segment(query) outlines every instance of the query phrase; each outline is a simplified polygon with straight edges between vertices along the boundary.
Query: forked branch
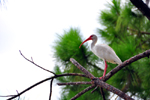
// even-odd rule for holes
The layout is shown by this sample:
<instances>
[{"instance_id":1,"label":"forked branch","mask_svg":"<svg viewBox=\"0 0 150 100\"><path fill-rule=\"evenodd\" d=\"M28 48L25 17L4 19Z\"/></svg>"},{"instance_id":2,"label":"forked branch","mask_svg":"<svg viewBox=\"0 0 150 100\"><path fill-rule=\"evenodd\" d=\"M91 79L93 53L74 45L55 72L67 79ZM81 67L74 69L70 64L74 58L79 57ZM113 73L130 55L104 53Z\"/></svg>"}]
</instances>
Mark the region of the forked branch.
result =
<instances>
[{"instance_id":1,"label":"forked branch","mask_svg":"<svg viewBox=\"0 0 150 100\"><path fill-rule=\"evenodd\" d=\"M38 67L42 69L55 75L57 75L55 73L44 68L33 62L33 58L31 56L31 60L27 59L21 52L21 50L19 50L19 51L23 58L25 58L25 59L33 64Z\"/></svg>"},{"instance_id":2,"label":"forked branch","mask_svg":"<svg viewBox=\"0 0 150 100\"><path fill-rule=\"evenodd\" d=\"M104 88L107 90L112 92L116 94L124 99L129 100L134 100L129 96L125 94L125 93L114 87L102 81L98 78L95 77L83 67L75 60L72 58L70 58L70 61L78 68L91 79L94 85L97 86ZM77 94L76 97L81 95Z\"/></svg>"},{"instance_id":3,"label":"forked branch","mask_svg":"<svg viewBox=\"0 0 150 100\"><path fill-rule=\"evenodd\" d=\"M149 58L150 53L150 49L148 50L147 50L144 52L133 57L132 57L129 59L125 61L121 64L115 68L111 71L102 79L103 81L102 81L98 78L96 78L91 74L84 68L75 60L72 58L70 60L74 65L78 67L81 71L87 75L87 77L88 77L93 80L94 84L95 84L100 87L102 87L108 90L109 91L110 91L116 94L125 99L132 100L132 98L131 98L121 91L115 88L108 84L103 82L104 81L106 81L107 80L116 73L124 67L132 63L133 62L134 62L142 58L147 57ZM77 93L76 97L79 96Z\"/></svg>"}]
</instances>

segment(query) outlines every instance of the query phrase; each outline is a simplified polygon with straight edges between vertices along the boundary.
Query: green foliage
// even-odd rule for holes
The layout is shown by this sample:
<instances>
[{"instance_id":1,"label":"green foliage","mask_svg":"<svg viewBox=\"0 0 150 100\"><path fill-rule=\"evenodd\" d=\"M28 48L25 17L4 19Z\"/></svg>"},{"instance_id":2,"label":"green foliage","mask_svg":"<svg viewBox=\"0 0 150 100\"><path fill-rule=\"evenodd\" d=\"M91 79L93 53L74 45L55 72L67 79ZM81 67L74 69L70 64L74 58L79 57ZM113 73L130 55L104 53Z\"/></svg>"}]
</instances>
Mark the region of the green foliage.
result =
<instances>
[{"instance_id":1,"label":"green foliage","mask_svg":"<svg viewBox=\"0 0 150 100\"><path fill-rule=\"evenodd\" d=\"M109 43L109 44L114 50L121 60L124 61L150 48L150 41L149 43L150 37L150 24L149 20L144 17L128 0L126 3L123 3L119 0L112 0L112 3L107 5L108 9L101 12L99 19L100 24L105 27L102 29L98 29L98 32L105 41ZM80 45L83 41L81 37L79 29L75 29L71 28L69 31L65 31L63 35L58 35L58 40L56 40L54 48L55 51L54 56L57 60L55 71L57 74L66 73L79 73L81 72L69 61L70 57L75 59L96 77L102 76L103 72L96 67L104 67L99 65L100 59L93 54L85 44L79 49ZM130 95L135 96L142 99L150 99L150 85L149 87L150 79L150 72L149 74L150 69L149 64L150 66L150 60L147 58L143 58L127 66L110 78L107 82L108 83L121 90L124 92L130 93ZM68 100L87 87L89 85L79 85L77 86L64 86L62 93L62 100ZM93 100L93 98L97 100L102 99L100 92L98 90L92 94L89 91L76 100ZM81 77L66 77L58 78L58 81L63 82L91 81L89 79ZM108 63L108 68L107 72L108 72L117 66L117 65ZM109 92L105 90L106 98L109 96Z\"/></svg>"}]
</instances>

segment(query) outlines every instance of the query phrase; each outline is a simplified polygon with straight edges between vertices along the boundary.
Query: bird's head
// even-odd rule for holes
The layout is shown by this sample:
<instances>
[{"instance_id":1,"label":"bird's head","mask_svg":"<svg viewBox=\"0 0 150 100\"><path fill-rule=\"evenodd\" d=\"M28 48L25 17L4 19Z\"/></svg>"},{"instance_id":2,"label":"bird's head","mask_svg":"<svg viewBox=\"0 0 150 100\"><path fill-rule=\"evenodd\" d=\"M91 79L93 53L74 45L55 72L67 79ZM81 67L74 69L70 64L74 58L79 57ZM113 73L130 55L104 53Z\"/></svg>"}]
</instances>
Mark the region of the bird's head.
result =
<instances>
[{"instance_id":1,"label":"bird's head","mask_svg":"<svg viewBox=\"0 0 150 100\"><path fill-rule=\"evenodd\" d=\"M79 47L79 49L82 45L83 44L88 41L91 40L95 40L96 39L97 41L97 36L95 35L91 35L91 36L84 41L83 41Z\"/></svg>"}]
</instances>

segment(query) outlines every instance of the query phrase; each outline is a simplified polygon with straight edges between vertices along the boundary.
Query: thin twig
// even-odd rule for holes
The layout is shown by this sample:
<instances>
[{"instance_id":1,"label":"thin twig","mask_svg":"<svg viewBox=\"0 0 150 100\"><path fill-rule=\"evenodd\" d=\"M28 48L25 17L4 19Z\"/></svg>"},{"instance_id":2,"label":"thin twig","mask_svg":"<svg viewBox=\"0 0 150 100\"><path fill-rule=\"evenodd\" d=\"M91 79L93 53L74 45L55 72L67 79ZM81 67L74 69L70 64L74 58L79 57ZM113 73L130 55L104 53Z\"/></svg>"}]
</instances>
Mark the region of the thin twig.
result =
<instances>
[{"instance_id":1,"label":"thin twig","mask_svg":"<svg viewBox=\"0 0 150 100\"><path fill-rule=\"evenodd\" d=\"M98 86L93 90L92 89L91 93L95 92L98 88Z\"/></svg>"},{"instance_id":2,"label":"thin twig","mask_svg":"<svg viewBox=\"0 0 150 100\"><path fill-rule=\"evenodd\" d=\"M34 62L32 56L31 58L32 62Z\"/></svg>"},{"instance_id":3,"label":"thin twig","mask_svg":"<svg viewBox=\"0 0 150 100\"><path fill-rule=\"evenodd\" d=\"M109 100L113 99L111 98L116 94L113 94L110 98Z\"/></svg>"},{"instance_id":4,"label":"thin twig","mask_svg":"<svg viewBox=\"0 0 150 100\"><path fill-rule=\"evenodd\" d=\"M52 87L53 79L54 79L53 77L50 83L50 91L49 100L51 100L52 91Z\"/></svg>"},{"instance_id":5,"label":"thin twig","mask_svg":"<svg viewBox=\"0 0 150 100\"><path fill-rule=\"evenodd\" d=\"M75 100L76 99L83 94L91 89L95 87L95 85L92 85L82 91L80 92L72 98L71 99L71 100Z\"/></svg>"},{"instance_id":6,"label":"thin twig","mask_svg":"<svg viewBox=\"0 0 150 100\"><path fill-rule=\"evenodd\" d=\"M104 93L103 88L100 87L100 91L103 98L103 100L106 100L105 97ZM95 92L98 88L100 86L98 86L92 91L91 92L91 93Z\"/></svg>"},{"instance_id":7,"label":"thin twig","mask_svg":"<svg viewBox=\"0 0 150 100\"><path fill-rule=\"evenodd\" d=\"M19 94L19 93L16 89L17 94ZM18 100L20 99L20 95L18 98Z\"/></svg>"},{"instance_id":8,"label":"thin twig","mask_svg":"<svg viewBox=\"0 0 150 100\"><path fill-rule=\"evenodd\" d=\"M120 96L116 96L115 100L118 100L116 99Z\"/></svg>"},{"instance_id":9,"label":"thin twig","mask_svg":"<svg viewBox=\"0 0 150 100\"><path fill-rule=\"evenodd\" d=\"M8 95L4 96L0 95L0 97L12 97L16 95Z\"/></svg>"},{"instance_id":10,"label":"thin twig","mask_svg":"<svg viewBox=\"0 0 150 100\"><path fill-rule=\"evenodd\" d=\"M32 61L26 58L21 52L21 50L19 50L20 54L28 61L35 65L36 66L42 69L55 75L57 75L55 73L44 68L33 62L33 59L31 57Z\"/></svg>"},{"instance_id":11,"label":"thin twig","mask_svg":"<svg viewBox=\"0 0 150 100\"><path fill-rule=\"evenodd\" d=\"M100 90L103 100L106 100L104 92L102 87L100 87Z\"/></svg>"},{"instance_id":12,"label":"thin twig","mask_svg":"<svg viewBox=\"0 0 150 100\"><path fill-rule=\"evenodd\" d=\"M88 84L92 84L92 82L68 82L66 83L56 83L59 85L75 85Z\"/></svg>"}]
</instances>

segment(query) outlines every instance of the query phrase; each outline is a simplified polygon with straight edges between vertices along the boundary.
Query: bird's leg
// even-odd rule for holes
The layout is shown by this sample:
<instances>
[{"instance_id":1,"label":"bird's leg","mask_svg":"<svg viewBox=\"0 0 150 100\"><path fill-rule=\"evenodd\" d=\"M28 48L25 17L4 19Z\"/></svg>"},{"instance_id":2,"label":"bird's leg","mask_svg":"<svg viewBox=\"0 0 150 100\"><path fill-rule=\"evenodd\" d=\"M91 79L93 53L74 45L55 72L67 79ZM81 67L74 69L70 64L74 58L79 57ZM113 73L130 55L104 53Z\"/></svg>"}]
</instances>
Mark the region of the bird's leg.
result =
<instances>
[{"instance_id":1,"label":"bird's leg","mask_svg":"<svg viewBox=\"0 0 150 100\"><path fill-rule=\"evenodd\" d=\"M101 79L106 75L107 66L107 64L106 60L104 60L105 64L104 72L102 77L98 78Z\"/></svg>"},{"instance_id":2,"label":"bird's leg","mask_svg":"<svg viewBox=\"0 0 150 100\"><path fill-rule=\"evenodd\" d=\"M106 74L107 68L107 62L105 60L105 67L103 75L103 78Z\"/></svg>"}]
</instances>

